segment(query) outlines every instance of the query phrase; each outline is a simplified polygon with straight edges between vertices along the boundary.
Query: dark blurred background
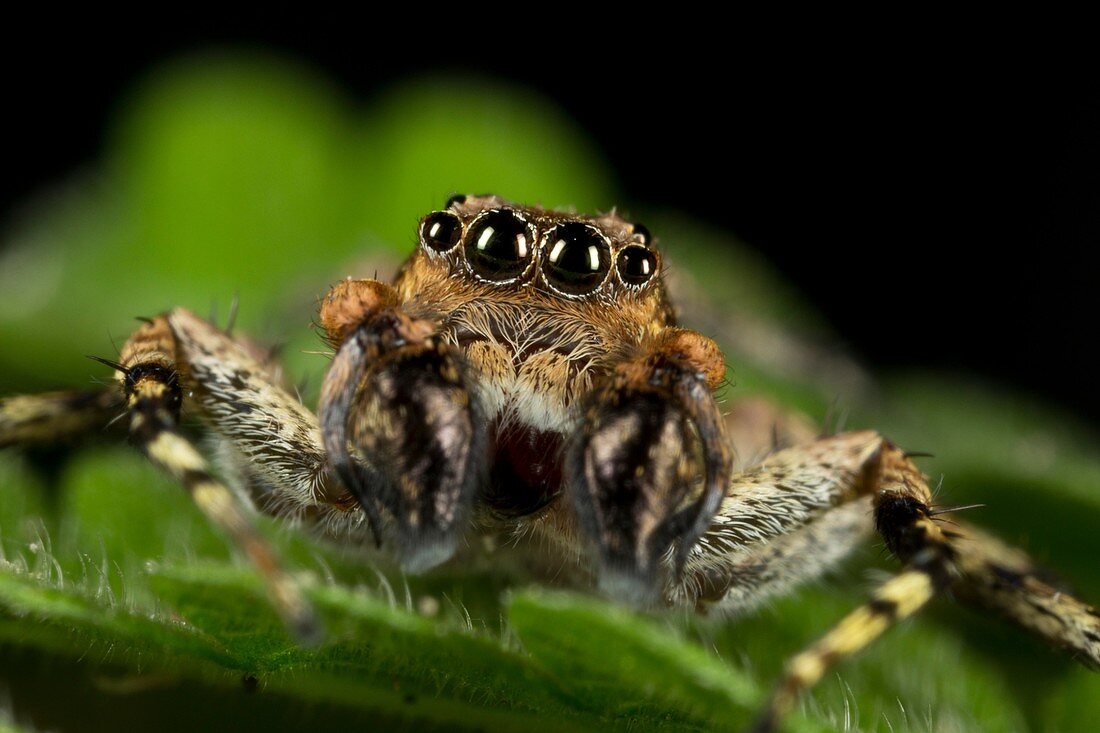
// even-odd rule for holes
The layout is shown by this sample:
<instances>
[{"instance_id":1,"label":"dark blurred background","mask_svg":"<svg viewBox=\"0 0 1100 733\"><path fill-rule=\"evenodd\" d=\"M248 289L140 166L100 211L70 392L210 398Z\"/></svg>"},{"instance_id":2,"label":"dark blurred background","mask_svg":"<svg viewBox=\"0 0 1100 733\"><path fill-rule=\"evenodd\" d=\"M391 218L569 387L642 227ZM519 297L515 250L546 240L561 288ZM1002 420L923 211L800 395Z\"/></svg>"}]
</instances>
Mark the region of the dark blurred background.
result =
<instances>
[{"instance_id":1,"label":"dark blurred background","mask_svg":"<svg viewBox=\"0 0 1100 733\"><path fill-rule=\"evenodd\" d=\"M1088 347L1096 334L1096 249L1100 241L1100 86L1091 57L1062 47L1057 57L1033 51L1030 38L1002 37L976 28L953 37L938 30L904 39L881 33L878 41L775 30L764 38L755 27L716 18L689 18L684 28L628 28L617 18L544 18L545 28L523 29L455 8L444 14L366 22L321 14L304 20L290 5L247 16L185 12L158 25L130 31L131 17L92 30L69 18L64 31L45 20L12 24L2 50L5 73L5 170L0 208L5 216L38 190L95 161L118 102L151 67L184 53L213 48L259 48L305 62L333 78L361 103L411 77L441 71L467 73L529 87L561 105L604 151L630 206L674 207L728 230L758 249L819 308L848 348L868 365L970 372L1061 403L1084 417L1100 418L1100 390L1095 389Z\"/></svg>"},{"instance_id":2,"label":"dark blurred background","mask_svg":"<svg viewBox=\"0 0 1100 733\"><path fill-rule=\"evenodd\" d=\"M1097 246L1100 241L1100 92L1093 24L1081 22L1083 45L1043 31L1032 7L1016 28L1006 28L1004 7L967 24L952 7L951 16L889 17L825 6L819 19L792 7L772 26L684 5L603 17L560 7L366 6L346 15L308 5L271 2L250 11L194 4L146 6L142 12L7 9L1 28L4 175L0 179L0 395L92 384L110 372L82 355L113 357L137 317L179 304L205 315L240 294L240 328L265 340L294 339L282 352L292 377L318 376L325 363L308 323L318 296L337 276L368 273L361 257L408 252L417 215L467 186L549 204L621 205L649 223L701 292L722 305L706 325L730 352L739 392L765 394L824 418L828 403L853 412L850 426L881 428L901 445L938 454L921 466L944 481L945 502L985 505L972 519L1031 551L1095 600L1100 468L1095 432L1027 399L1049 400L1100 426L1100 393L1092 384ZM270 632L219 578L228 554L183 493L152 474L135 452L118 449L79 453L63 469L54 495L9 452L0 456L0 555L8 568L46 568L52 555L71 593L96 592L93 610L111 607L105 627L54 591L54 570L0 574L0 704L43 729L121 729L120 720L176 721L179 727L240 727L230 708L286 728L377 715L388 698L422 688L436 695L447 635L424 645L401 614L390 646L371 630L316 678L292 656L265 674L266 691L242 704L233 676L216 669L216 682L160 689L156 668L209 663L208 637L267 668ZM986 618L944 607L887 639L820 693L875 728L897 697L904 726L919 709L952 730L978 719L988 730L1088 730L1097 713L1096 681ZM726 660L748 660L763 679L778 675L784 658L845 610L868 584L851 574L836 585L810 589L704 642ZM846 349L882 374L877 390L822 375L835 364L804 358L761 324ZM201 659L165 646L159 625L126 632L115 599L153 618L169 607L202 629ZM500 584L460 582L445 598L496 639ZM592 677L571 658L560 679L619 679L618 655ZM508 702L518 697L450 683L446 693ZM808 308L737 239L753 248L811 302ZM296 548L306 568L318 563L315 547ZM443 701L466 725L469 708ZM359 564L339 582L359 587ZM976 388L970 374L1008 389ZM615 715L634 709L614 693ZM43 554L42 526L53 542Z\"/></svg>"}]
</instances>

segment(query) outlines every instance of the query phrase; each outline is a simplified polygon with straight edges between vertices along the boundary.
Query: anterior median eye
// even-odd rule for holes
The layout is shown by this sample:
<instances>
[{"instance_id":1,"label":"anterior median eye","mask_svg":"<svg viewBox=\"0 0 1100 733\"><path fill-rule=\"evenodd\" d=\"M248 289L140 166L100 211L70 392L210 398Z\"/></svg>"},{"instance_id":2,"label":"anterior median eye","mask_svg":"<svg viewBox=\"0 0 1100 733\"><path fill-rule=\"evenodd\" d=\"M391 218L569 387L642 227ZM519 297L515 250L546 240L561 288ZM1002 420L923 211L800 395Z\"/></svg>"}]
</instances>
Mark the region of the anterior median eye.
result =
<instances>
[{"instance_id":1,"label":"anterior median eye","mask_svg":"<svg viewBox=\"0 0 1100 733\"><path fill-rule=\"evenodd\" d=\"M578 222L568 222L556 226L547 233L543 246L543 273L549 285L560 292L572 295L587 294L597 289L605 280L610 268L610 247L605 237L595 227Z\"/></svg>"},{"instance_id":2,"label":"anterior median eye","mask_svg":"<svg viewBox=\"0 0 1100 733\"><path fill-rule=\"evenodd\" d=\"M527 223L513 212L506 210L494 210L481 215L472 224L466 237L464 248L468 263L477 275L487 280L500 282L515 279L526 271L533 258L533 233Z\"/></svg>"},{"instance_id":3,"label":"anterior median eye","mask_svg":"<svg viewBox=\"0 0 1100 733\"><path fill-rule=\"evenodd\" d=\"M421 237L424 244L432 249L442 252L448 251L456 245L461 236L462 230L461 223L456 216L447 212L436 212L426 217L423 221L421 227Z\"/></svg>"},{"instance_id":4,"label":"anterior median eye","mask_svg":"<svg viewBox=\"0 0 1100 733\"><path fill-rule=\"evenodd\" d=\"M636 245L632 245L621 249L617 259L617 269L621 280L627 285L640 286L650 279L656 271L657 265L657 259L655 254L644 247Z\"/></svg>"}]
</instances>

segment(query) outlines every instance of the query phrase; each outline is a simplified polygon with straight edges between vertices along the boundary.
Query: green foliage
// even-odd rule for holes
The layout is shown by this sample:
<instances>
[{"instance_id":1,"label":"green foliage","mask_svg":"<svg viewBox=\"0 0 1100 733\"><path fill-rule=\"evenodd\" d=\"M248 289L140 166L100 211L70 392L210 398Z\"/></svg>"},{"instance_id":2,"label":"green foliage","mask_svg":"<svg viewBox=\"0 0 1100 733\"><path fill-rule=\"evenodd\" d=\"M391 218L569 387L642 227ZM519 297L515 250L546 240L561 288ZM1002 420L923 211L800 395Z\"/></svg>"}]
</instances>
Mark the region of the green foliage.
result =
<instances>
[{"instance_id":1,"label":"green foliage","mask_svg":"<svg viewBox=\"0 0 1100 733\"><path fill-rule=\"evenodd\" d=\"M326 642L312 651L294 646L263 599L255 577L237 564L184 495L129 450L117 447L78 452L50 482L23 457L0 454L0 674L18 708L46 728L115 731L121 721L155 717L168 729L232 728L235 719L272 730L360 727L453 730L705 730L744 726L787 658L858 602L867 584L852 570L738 622L716 623L673 615L646 618L588 597L527 588L506 574L467 568L414 579L265 522L263 527L301 573L326 624ZM395 257L408 249L416 219L454 191L498 191L513 198L592 210L616 204L615 189L598 156L551 102L494 83L462 78L414 80L359 109L317 74L270 58L222 56L185 59L150 76L121 108L102 163L91 173L33 203L10 228L0 262L0 392L82 385L106 374L81 354L111 355L108 334L124 339L136 316L181 304L203 312L240 294L242 328L262 336L295 339L287 351L293 375L318 378L324 362L297 352L314 347L308 327L314 300L329 282L383 252ZM851 425L880 427L906 446L938 453L926 470L945 473L945 502L987 502L975 519L1026 545L1098 599L1095 528L1100 517L1100 465L1092 433L1032 404L956 381L918 374L843 393ZM790 730L834 729L941 731L1089 731L1100 718L1100 687L1095 678L1035 642L945 602L917 621L907 623L820 686ZM824 326L757 256L673 214L654 222L673 264L694 275L719 308L780 330L822 336ZM766 393L819 416L838 393L807 372L774 372L760 355L728 339L736 394ZM57 679L65 679L69 703L58 705Z\"/></svg>"}]
</instances>

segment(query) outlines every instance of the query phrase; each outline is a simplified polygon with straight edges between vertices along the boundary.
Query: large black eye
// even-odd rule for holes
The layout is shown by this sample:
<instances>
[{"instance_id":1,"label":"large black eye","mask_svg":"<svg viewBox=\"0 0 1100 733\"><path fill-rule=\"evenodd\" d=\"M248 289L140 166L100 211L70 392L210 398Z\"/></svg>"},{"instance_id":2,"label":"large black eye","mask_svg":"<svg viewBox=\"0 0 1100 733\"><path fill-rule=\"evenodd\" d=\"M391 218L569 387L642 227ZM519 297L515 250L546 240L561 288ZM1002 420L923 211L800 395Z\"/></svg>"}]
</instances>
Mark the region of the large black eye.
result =
<instances>
[{"instance_id":1,"label":"large black eye","mask_svg":"<svg viewBox=\"0 0 1100 733\"><path fill-rule=\"evenodd\" d=\"M426 217L421 226L421 237L424 244L435 250L442 252L448 251L455 246L461 237L462 229L461 223L456 216L447 212L436 212Z\"/></svg>"},{"instance_id":2,"label":"large black eye","mask_svg":"<svg viewBox=\"0 0 1100 733\"><path fill-rule=\"evenodd\" d=\"M631 245L621 249L617 259L617 270L622 281L627 285L640 286L650 279L656 271L657 265L657 257L653 252L641 246Z\"/></svg>"},{"instance_id":3,"label":"large black eye","mask_svg":"<svg viewBox=\"0 0 1100 733\"><path fill-rule=\"evenodd\" d=\"M579 295L591 292L603 283L610 268L610 248L604 236L592 226L577 222L571 222L558 225L547 233L543 250L545 260L543 271L548 283L557 290L566 294Z\"/></svg>"},{"instance_id":4,"label":"large black eye","mask_svg":"<svg viewBox=\"0 0 1100 733\"><path fill-rule=\"evenodd\" d=\"M507 281L517 278L527 270L533 255L533 235L526 222L513 212L506 210L493 210L479 216L471 226L464 245L467 261L475 273L486 280L497 281Z\"/></svg>"}]
</instances>

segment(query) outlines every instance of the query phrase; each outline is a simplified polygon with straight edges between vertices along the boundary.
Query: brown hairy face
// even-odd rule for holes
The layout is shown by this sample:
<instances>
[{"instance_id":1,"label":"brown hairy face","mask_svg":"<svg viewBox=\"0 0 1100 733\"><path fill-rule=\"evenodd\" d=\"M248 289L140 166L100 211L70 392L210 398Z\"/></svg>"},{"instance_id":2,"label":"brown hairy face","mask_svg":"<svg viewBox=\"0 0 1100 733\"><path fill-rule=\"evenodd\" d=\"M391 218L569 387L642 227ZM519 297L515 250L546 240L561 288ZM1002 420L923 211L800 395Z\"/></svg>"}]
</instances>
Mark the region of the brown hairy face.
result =
<instances>
[{"instance_id":1,"label":"brown hairy face","mask_svg":"<svg viewBox=\"0 0 1100 733\"><path fill-rule=\"evenodd\" d=\"M560 454L564 435L575 429L580 419L576 404L613 365L629 357L675 322L661 278L661 258L645 228L611 214L589 217L506 203L499 196L455 197L445 210L430 214L421 221L419 247L403 267L394 285L409 315L442 323L440 338L461 349L472 374L472 390L490 430L492 473L487 503L505 514L527 514L549 503L561 490Z\"/></svg>"}]
</instances>

